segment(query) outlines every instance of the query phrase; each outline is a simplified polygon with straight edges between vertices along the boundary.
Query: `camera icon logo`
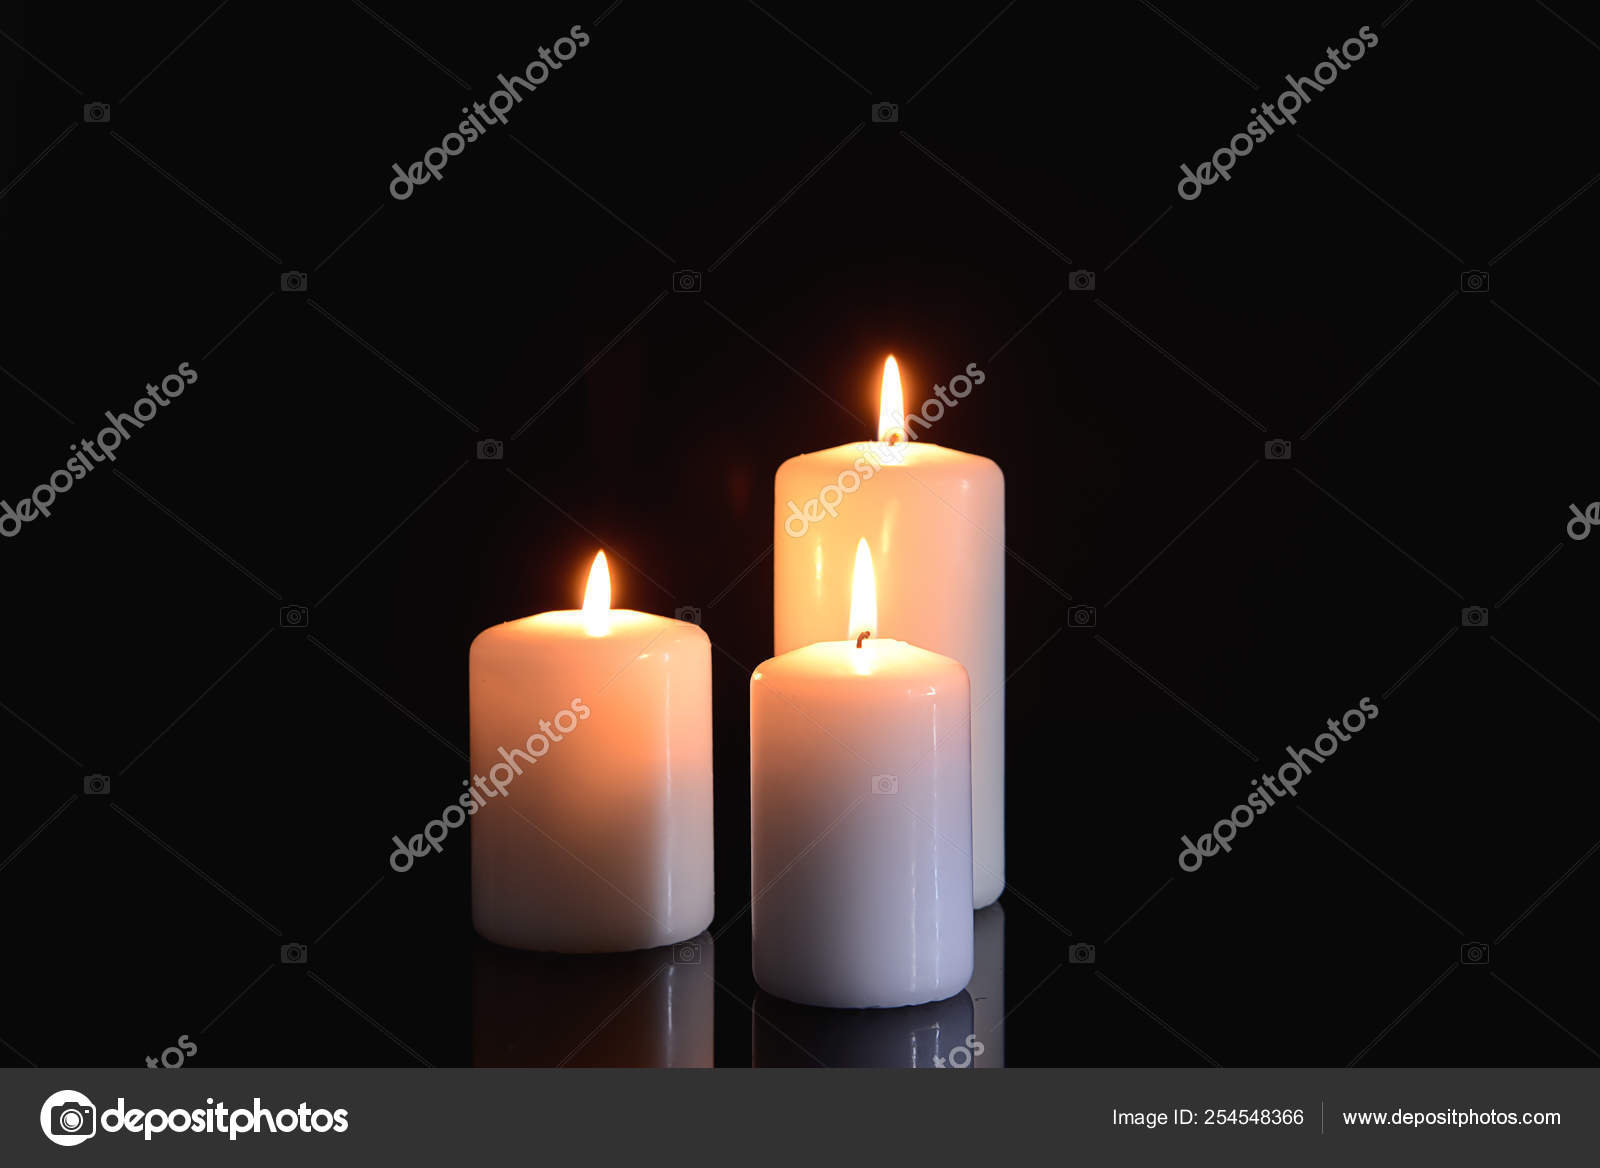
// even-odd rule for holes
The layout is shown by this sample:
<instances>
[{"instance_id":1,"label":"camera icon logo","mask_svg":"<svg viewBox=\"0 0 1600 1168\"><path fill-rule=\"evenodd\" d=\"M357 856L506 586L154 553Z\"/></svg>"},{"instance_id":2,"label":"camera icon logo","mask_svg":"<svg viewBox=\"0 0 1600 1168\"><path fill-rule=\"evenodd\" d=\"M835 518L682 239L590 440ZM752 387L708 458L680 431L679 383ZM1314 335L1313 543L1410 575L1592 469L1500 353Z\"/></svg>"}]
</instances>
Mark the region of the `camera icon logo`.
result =
<instances>
[{"instance_id":1,"label":"camera icon logo","mask_svg":"<svg viewBox=\"0 0 1600 1168\"><path fill-rule=\"evenodd\" d=\"M308 279L307 274L301 271L291 270L280 274L280 291L287 293L305 293L308 289Z\"/></svg>"},{"instance_id":2,"label":"camera icon logo","mask_svg":"<svg viewBox=\"0 0 1600 1168\"><path fill-rule=\"evenodd\" d=\"M1490 961L1490 946L1486 943L1468 943L1461 946L1460 962L1464 965L1487 965Z\"/></svg>"},{"instance_id":3,"label":"camera icon logo","mask_svg":"<svg viewBox=\"0 0 1600 1168\"><path fill-rule=\"evenodd\" d=\"M1068 273L1068 289L1075 292L1092 291L1096 289L1096 273L1088 270L1080 269Z\"/></svg>"},{"instance_id":4,"label":"camera icon logo","mask_svg":"<svg viewBox=\"0 0 1600 1168\"><path fill-rule=\"evenodd\" d=\"M484 439L477 442L476 447L476 457L480 460L503 460L504 446L502 441L497 439Z\"/></svg>"},{"instance_id":5,"label":"camera icon logo","mask_svg":"<svg viewBox=\"0 0 1600 1168\"><path fill-rule=\"evenodd\" d=\"M702 959L702 948L699 942L685 942L673 945L672 960L674 964L700 964Z\"/></svg>"},{"instance_id":6,"label":"camera icon logo","mask_svg":"<svg viewBox=\"0 0 1600 1168\"><path fill-rule=\"evenodd\" d=\"M1485 292L1489 290L1490 284L1490 277L1488 271L1473 269L1462 271L1460 278L1460 292Z\"/></svg>"},{"instance_id":7,"label":"camera icon logo","mask_svg":"<svg viewBox=\"0 0 1600 1168\"><path fill-rule=\"evenodd\" d=\"M870 784L871 793L875 795L891 795L898 792L898 777L890 774L880 774L872 776Z\"/></svg>"},{"instance_id":8,"label":"camera icon logo","mask_svg":"<svg viewBox=\"0 0 1600 1168\"><path fill-rule=\"evenodd\" d=\"M111 119L111 108L109 104L104 102L92 102L84 105L83 110L83 121L87 124L107 124Z\"/></svg>"},{"instance_id":9,"label":"camera icon logo","mask_svg":"<svg viewBox=\"0 0 1600 1168\"><path fill-rule=\"evenodd\" d=\"M63 1090L51 1094L43 1104L40 1114L41 1130L50 1141L60 1146L75 1146L94 1136L97 1131L97 1108L87 1097L77 1091Z\"/></svg>"},{"instance_id":10,"label":"camera icon logo","mask_svg":"<svg viewBox=\"0 0 1600 1168\"><path fill-rule=\"evenodd\" d=\"M1264 454L1267 460L1290 460L1292 447L1288 440L1280 439L1273 439L1266 442Z\"/></svg>"},{"instance_id":11,"label":"camera icon logo","mask_svg":"<svg viewBox=\"0 0 1600 1168\"><path fill-rule=\"evenodd\" d=\"M698 625L702 624L702 610L695 606L678 606L674 613L675 619Z\"/></svg>"},{"instance_id":12,"label":"camera icon logo","mask_svg":"<svg viewBox=\"0 0 1600 1168\"><path fill-rule=\"evenodd\" d=\"M280 627L288 629L303 629L309 626L309 610L303 605L287 605L280 608Z\"/></svg>"},{"instance_id":13,"label":"camera icon logo","mask_svg":"<svg viewBox=\"0 0 1600 1168\"><path fill-rule=\"evenodd\" d=\"M83 789L85 795L106 795L110 793L111 783L110 778L103 774L92 774L84 776Z\"/></svg>"},{"instance_id":14,"label":"camera icon logo","mask_svg":"<svg viewBox=\"0 0 1600 1168\"><path fill-rule=\"evenodd\" d=\"M1462 627L1479 628L1486 627L1489 621L1489 614L1487 609L1481 606L1470 606L1462 609Z\"/></svg>"},{"instance_id":15,"label":"camera icon logo","mask_svg":"<svg viewBox=\"0 0 1600 1168\"><path fill-rule=\"evenodd\" d=\"M280 948L280 961L284 964L306 964L308 956L308 946L298 943L289 943Z\"/></svg>"},{"instance_id":16,"label":"camera icon logo","mask_svg":"<svg viewBox=\"0 0 1600 1168\"><path fill-rule=\"evenodd\" d=\"M878 124L898 124L898 105L890 102L878 102L871 105L870 117L872 122Z\"/></svg>"},{"instance_id":17,"label":"camera icon logo","mask_svg":"<svg viewBox=\"0 0 1600 1168\"><path fill-rule=\"evenodd\" d=\"M1071 946L1068 951L1068 964L1091 965L1095 963L1096 955L1096 947L1092 944L1081 942Z\"/></svg>"},{"instance_id":18,"label":"camera icon logo","mask_svg":"<svg viewBox=\"0 0 1600 1168\"><path fill-rule=\"evenodd\" d=\"M702 291L703 280L702 273L696 270L684 269L673 273L671 284L672 291L680 293L697 293Z\"/></svg>"},{"instance_id":19,"label":"camera icon logo","mask_svg":"<svg viewBox=\"0 0 1600 1168\"><path fill-rule=\"evenodd\" d=\"M1078 629L1088 629L1097 627L1097 610L1094 606L1078 605L1068 609L1068 622L1071 627Z\"/></svg>"}]
</instances>

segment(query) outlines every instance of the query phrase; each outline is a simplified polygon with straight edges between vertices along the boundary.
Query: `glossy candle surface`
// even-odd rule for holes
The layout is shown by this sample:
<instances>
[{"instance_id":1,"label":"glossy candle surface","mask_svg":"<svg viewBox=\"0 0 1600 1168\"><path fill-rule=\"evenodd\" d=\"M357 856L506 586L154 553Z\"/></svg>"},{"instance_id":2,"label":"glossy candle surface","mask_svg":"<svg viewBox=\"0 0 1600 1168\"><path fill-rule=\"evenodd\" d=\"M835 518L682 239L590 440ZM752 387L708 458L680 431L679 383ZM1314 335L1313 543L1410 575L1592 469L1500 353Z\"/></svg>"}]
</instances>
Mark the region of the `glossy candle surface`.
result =
<instances>
[{"instance_id":1,"label":"glossy candle surface","mask_svg":"<svg viewBox=\"0 0 1600 1168\"><path fill-rule=\"evenodd\" d=\"M475 638L470 651L471 757L475 789L489 793L471 819L473 921L478 932L490 941L515 948L569 952L605 952L650 948L692 938L709 926L713 911L711 648L704 631L692 624L651 614L603 609L549 612L491 627Z\"/></svg>"},{"instance_id":2,"label":"glossy candle surface","mask_svg":"<svg viewBox=\"0 0 1600 1168\"><path fill-rule=\"evenodd\" d=\"M1004 888L1004 631L1004 476L992 460L920 441L906 443L860 442L790 458L779 467L775 482L774 553L774 650L780 654L841 635L850 603L852 559L858 538L866 537L874 563L883 634L961 661L969 673L972 693L972 762L975 907L991 904Z\"/></svg>"},{"instance_id":3,"label":"glossy candle surface","mask_svg":"<svg viewBox=\"0 0 1600 1168\"><path fill-rule=\"evenodd\" d=\"M751 807L753 963L756 980L766 992L802 1004L836 1007L895 1007L945 999L966 987L973 965L969 688L966 670L954 660L899 641L871 639L813 644L762 663L751 680ZM841 609L835 629L848 619Z\"/></svg>"}]
</instances>

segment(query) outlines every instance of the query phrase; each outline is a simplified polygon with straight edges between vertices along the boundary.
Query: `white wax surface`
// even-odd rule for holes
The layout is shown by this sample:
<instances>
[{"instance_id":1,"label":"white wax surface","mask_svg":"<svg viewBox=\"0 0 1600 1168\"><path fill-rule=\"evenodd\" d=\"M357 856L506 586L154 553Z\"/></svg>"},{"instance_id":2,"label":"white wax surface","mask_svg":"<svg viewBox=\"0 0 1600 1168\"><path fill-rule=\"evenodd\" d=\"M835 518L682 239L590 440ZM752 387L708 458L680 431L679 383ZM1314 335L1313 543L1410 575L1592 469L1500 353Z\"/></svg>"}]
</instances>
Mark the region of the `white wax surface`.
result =
<instances>
[{"instance_id":1,"label":"white wax surface","mask_svg":"<svg viewBox=\"0 0 1600 1168\"><path fill-rule=\"evenodd\" d=\"M766 992L802 1004L836 1007L895 1007L943 999L964 989L973 963L969 685L960 663L902 642L870 639L859 649L853 641L816 644L763 662L751 681L751 754L753 963L756 980Z\"/></svg>"},{"instance_id":2,"label":"white wax surface","mask_svg":"<svg viewBox=\"0 0 1600 1168\"><path fill-rule=\"evenodd\" d=\"M876 576L880 633L957 659L970 674L973 704L972 759L975 908L994 902L1004 888L1004 631L1004 477L998 465L988 459L919 441L893 445L864 441L790 458L780 466L775 480L774 563L775 652L782 653L846 634L856 541L867 539ZM819 499L825 487L834 515L812 504L815 521L805 518L808 502Z\"/></svg>"},{"instance_id":3,"label":"white wax surface","mask_svg":"<svg viewBox=\"0 0 1600 1168\"><path fill-rule=\"evenodd\" d=\"M510 947L567 952L604 952L650 948L691 938L708 927L713 913L712 779L710 641L694 624L629 610L610 610L606 635L590 636L579 611L550 612L491 627L476 637L469 652L472 774L509 783L486 801L471 819L473 919L480 935ZM553 742L539 723L580 707L590 713Z\"/></svg>"}]
</instances>

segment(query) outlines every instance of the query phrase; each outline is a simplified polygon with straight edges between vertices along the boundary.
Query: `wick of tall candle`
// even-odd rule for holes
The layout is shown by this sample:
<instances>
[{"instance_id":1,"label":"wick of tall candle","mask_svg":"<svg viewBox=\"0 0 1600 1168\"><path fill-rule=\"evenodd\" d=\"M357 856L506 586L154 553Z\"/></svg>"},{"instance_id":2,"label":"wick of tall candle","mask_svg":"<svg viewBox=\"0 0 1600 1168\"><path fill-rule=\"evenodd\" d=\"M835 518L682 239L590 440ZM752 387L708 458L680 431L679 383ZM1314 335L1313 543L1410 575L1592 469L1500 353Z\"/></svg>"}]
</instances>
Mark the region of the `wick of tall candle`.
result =
<instances>
[{"instance_id":1,"label":"wick of tall candle","mask_svg":"<svg viewBox=\"0 0 1600 1168\"><path fill-rule=\"evenodd\" d=\"M860 633L856 640L856 646L859 650L862 647L864 640L872 636L869 630Z\"/></svg>"}]
</instances>

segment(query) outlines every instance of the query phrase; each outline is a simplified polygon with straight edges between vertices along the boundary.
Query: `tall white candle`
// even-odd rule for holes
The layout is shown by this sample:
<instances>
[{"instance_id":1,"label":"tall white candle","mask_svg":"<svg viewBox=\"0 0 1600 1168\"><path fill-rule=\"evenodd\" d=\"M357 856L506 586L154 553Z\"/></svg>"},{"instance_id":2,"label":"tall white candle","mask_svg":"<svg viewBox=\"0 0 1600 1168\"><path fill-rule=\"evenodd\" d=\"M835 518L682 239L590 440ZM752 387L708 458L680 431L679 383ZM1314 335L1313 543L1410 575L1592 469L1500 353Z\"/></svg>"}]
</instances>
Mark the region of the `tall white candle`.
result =
<instances>
[{"instance_id":1,"label":"tall white candle","mask_svg":"<svg viewBox=\"0 0 1600 1168\"><path fill-rule=\"evenodd\" d=\"M851 444L790 458L776 471L774 520L775 652L781 654L837 635L850 603L850 568L857 538L864 534L873 553L886 634L959 660L969 672L973 699L972 744L974 908L997 900L1005 884L1004 754L1004 476L993 460L922 441L907 442L898 367L891 356L885 366L878 441Z\"/></svg>"},{"instance_id":2,"label":"tall white candle","mask_svg":"<svg viewBox=\"0 0 1600 1168\"><path fill-rule=\"evenodd\" d=\"M854 574L856 603L837 628L851 630L852 639L813 644L765 661L751 681L752 950L755 979L766 992L799 1003L832 1007L895 1007L943 999L962 990L971 977L973 958L969 688L967 673L957 661L901 641L878 639L872 603L872 559L861 539Z\"/></svg>"},{"instance_id":3,"label":"tall white candle","mask_svg":"<svg viewBox=\"0 0 1600 1168\"><path fill-rule=\"evenodd\" d=\"M655 947L689 939L707 928L713 915L711 674L709 638L694 624L629 610L611 609L608 571L603 553L595 558L583 609L549 612L491 627L475 638L469 651L472 789L479 804L471 819L473 920L478 933L493 942L515 948L569 952L611 952Z\"/></svg>"}]
</instances>

